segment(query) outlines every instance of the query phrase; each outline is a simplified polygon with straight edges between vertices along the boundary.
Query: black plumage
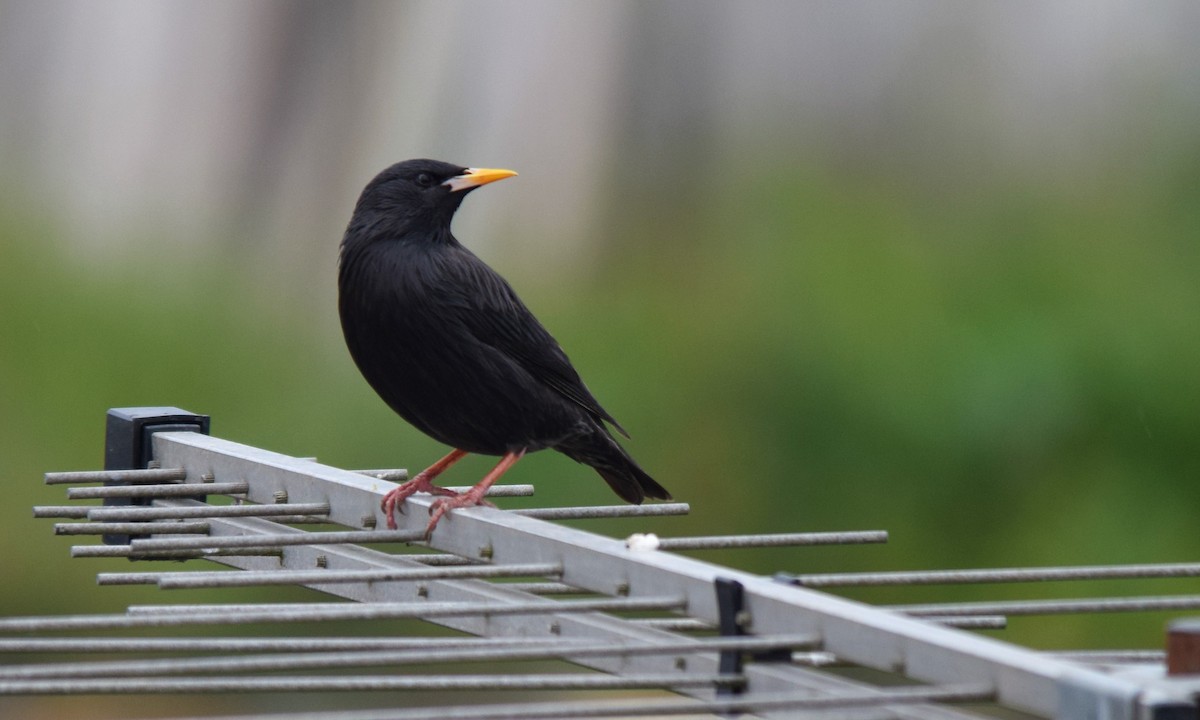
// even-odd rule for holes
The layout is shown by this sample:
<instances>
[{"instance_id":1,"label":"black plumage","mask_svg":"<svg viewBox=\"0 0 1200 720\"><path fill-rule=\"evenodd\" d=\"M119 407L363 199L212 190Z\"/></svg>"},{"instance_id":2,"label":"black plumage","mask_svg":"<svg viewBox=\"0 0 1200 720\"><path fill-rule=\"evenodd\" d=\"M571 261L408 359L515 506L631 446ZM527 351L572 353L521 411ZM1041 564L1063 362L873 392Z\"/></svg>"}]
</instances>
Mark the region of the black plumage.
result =
<instances>
[{"instance_id":1,"label":"black plumage","mask_svg":"<svg viewBox=\"0 0 1200 720\"><path fill-rule=\"evenodd\" d=\"M452 496L435 502L429 532L447 510L480 503L487 487L526 452L552 448L596 469L618 495L634 504L647 497L669 499L669 493L642 470L613 437L605 423L626 434L587 389L560 346L499 275L456 240L450 229L451 219L465 195L478 186L516 174L511 171L469 168L431 160L410 160L394 165L373 178L360 196L342 242L339 261L339 313L348 350L369 384L395 412L426 434L456 450L388 495L383 502L389 525L394 527L393 510L411 493L423 491ZM502 456L500 463L472 490L459 495L433 485L431 480L468 452Z\"/></svg>"}]
</instances>

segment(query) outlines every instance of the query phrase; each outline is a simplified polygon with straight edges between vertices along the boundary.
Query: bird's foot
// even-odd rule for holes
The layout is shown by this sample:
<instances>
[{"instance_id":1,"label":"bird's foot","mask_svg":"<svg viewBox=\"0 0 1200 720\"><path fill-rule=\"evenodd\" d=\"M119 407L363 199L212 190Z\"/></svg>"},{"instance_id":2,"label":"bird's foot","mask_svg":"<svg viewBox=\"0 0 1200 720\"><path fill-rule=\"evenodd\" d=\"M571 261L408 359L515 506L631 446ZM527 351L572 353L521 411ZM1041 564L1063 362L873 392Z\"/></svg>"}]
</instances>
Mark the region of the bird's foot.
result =
<instances>
[{"instance_id":1,"label":"bird's foot","mask_svg":"<svg viewBox=\"0 0 1200 720\"><path fill-rule=\"evenodd\" d=\"M431 476L424 471L408 481L403 483L386 494L381 501L381 508L385 516L388 528L392 530L398 529L394 513L401 510L405 499L418 492L423 492L434 495L447 496L451 498L459 498L459 493L433 484Z\"/></svg>"},{"instance_id":2,"label":"bird's foot","mask_svg":"<svg viewBox=\"0 0 1200 720\"><path fill-rule=\"evenodd\" d=\"M431 519L426 529L426 541L430 538L438 522L448 511L458 508L482 505L490 507L496 507L484 498L488 491L495 481L524 455L525 449L507 452L495 467L477 484L465 492L454 497L439 499L433 502L430 507Z\"/></svg>"},{"instance_id":3,"label":"bird's foot","mask_svg":"<svg viewBox=\"0 0 1200 720\"><path fill-rule=\"evenodd\" d=\"M457 494L453 497L443 498L434 501L429 508L431 518L426 529L426 540L430 537L440 519L448 512L453 509L478 506L497 507L493 503L482 498L489 488L476 486L461 494Z\"/></svg>"}]
</instances>

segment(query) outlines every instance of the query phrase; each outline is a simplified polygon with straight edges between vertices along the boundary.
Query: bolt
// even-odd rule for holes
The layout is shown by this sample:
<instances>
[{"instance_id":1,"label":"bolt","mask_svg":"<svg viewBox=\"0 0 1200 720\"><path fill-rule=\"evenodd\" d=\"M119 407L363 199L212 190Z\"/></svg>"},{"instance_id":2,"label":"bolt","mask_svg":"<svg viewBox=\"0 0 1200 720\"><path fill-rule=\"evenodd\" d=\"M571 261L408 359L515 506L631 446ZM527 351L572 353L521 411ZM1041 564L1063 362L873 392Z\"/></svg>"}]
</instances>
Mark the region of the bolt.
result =
<instances>
[{"instance_id":1,"label":"bolt","mask_svg":"<svg viewBox=\"0 0 1200 720\"><path fill-rule=\"evenodd\" d=\"M278 490L273 493L273 498L276 504L283 504L288 502L288 492L285 490Z\"/></svg>"}]
</instances>

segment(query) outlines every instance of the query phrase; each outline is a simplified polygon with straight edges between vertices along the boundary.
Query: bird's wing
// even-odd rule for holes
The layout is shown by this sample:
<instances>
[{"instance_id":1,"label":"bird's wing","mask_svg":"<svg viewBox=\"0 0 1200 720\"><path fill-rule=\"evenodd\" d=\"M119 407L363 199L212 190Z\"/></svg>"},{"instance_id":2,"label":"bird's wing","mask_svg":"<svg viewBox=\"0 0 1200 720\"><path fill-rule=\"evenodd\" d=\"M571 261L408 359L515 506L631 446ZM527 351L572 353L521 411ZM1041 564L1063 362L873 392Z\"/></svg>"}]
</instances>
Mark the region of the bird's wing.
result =
<instances>
[{"instance_id":1,"label":"bird's wing","mask_svg":"<svg viewBox=\"0 0 1200 720\"><path fill-rule=\"evenodd\" d=\"M452 263L453 281L439 285L440 295L451 315L480 342L494 348L513 360L538 381L551 388L595 417L610 424L624 436L630 436L592 395L557 342L522 302L505 280L472 254L463 249L469 257L469 261Z\"/></svg>"}]
</instances>

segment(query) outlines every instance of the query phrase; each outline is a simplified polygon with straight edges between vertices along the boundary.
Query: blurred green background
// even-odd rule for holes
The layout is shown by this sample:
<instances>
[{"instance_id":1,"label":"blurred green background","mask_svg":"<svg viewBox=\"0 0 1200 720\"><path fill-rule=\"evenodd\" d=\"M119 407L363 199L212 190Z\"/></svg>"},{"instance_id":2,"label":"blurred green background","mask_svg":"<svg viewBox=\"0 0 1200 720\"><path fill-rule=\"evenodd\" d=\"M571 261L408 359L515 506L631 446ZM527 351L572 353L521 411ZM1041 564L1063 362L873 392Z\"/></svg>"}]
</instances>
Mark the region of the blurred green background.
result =
<instances>
[{"instance_id":1,"label":"blurred green background","mask_svg":"<svg viewBox=\"0 0 1200 720\"><path fill-rule=\"evenodd\" d=\"M1200 453L1200 52L1183 29L1200 18L1192 3L1121 4L775 3L542 4L158 3L0 3L0 433L5 554L2 615L119 611L131 603L195 600L146 589L96 588L93 574L129 563L69 559L69 545L29 508L63 502L63 489L41 485L43 471L100 467L106 408L163 404L212 415L214 435L345 467L424 467L445 450L396 419L361 380L342 345L334 301L336 247L359 188L390 162L416 155L518 170L522 176L472 195L455 225L459 237L507 277L564 346L596 395L633 435L630 452L693 511L688 518L586 524L597 532L671 535L869 529L891 532L887 546L731 552L702 557L760 573L1195 561ZM996 636L1040 647L1160 647L1165 613L1017 619ZM849 592L875 602L1197 592L1196 580ZM533 482L544 505L615 501L591 470L545 452L522 461L510 481ZM471 483L491 460L474 457L454 470L453 483ZM165 697L144 707L151 715L176 709Z\"/></svg>"}]
</instances>

